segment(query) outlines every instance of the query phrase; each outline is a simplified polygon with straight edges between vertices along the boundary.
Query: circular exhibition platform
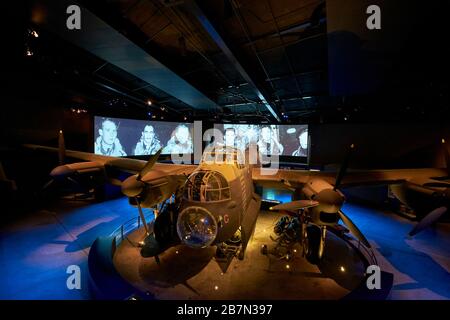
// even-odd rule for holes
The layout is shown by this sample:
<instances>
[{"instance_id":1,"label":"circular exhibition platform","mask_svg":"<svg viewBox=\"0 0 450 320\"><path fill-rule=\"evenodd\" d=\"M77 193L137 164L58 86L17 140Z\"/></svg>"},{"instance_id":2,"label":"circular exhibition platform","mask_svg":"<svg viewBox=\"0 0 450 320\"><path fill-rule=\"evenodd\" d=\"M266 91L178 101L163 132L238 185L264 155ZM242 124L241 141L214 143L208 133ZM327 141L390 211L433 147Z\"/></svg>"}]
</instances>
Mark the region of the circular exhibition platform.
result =
<instances>
[{"instance_id":1,"label":"circular exhibition platform","mask_svg":"<svg viewBox=\"0 0 450 320\"><path fill-rule=\"evenodd\" d=\"M181 245L170 248L159 256L159 263L153 258L143 258L140 253L140 248L135 244L144 239L144 230L142 226L124 236L122 231L122 241L116 245L116 237L98 239L91 249L89 265L92 280L96 289L111 296L115 291L116 296L112 297L125 299L134 296L150 299L234 300L261 299L279 300L354 299L382 299L386 297L392 284L385 287L383 292L370 292L366 287L366 268L370 264L367 257L344 235L327 231L325 250L321 262L316 265L309 263L302 255L302 249L299 243L295 244L289 260L276 254L276 243L274 239L273 227L281 215L270 212L261 212L258 218L254 234L249 243L243 260L234 258L229 261L223 261L215 258L216 246L200 249L196 249ZM269 254L263 254L261 249L263 245L267 246Z\"/></svg>"}]
</instances>

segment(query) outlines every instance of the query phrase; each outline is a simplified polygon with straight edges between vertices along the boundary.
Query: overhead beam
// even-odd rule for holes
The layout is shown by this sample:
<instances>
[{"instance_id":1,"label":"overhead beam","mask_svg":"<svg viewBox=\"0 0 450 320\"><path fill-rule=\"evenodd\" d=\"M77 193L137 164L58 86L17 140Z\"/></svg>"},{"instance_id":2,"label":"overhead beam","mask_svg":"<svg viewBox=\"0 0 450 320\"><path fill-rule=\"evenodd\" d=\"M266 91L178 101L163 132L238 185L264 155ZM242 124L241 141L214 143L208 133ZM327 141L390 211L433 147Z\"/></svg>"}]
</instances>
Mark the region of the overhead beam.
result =
<instances>
[{"instance_id":1,"label":"overhead beam","mask_svg":"<svg viewBox=\"0 0 450 320\"><path fill-rule=\"evenodd\" d=\"M216 44L221 50L239 73L253 88L254 92L273 117L279 122L281 121L277 113L267 100L252 78L249 74L244 68L225 42L221 35L220 35L201 9L194 0L187 0L185 6L198 21Z\"/></svg>"},{"instance_id":2,"label":"overhead beam","mask_svg":"<svg viewBox=\"0 0 450 320\"><path fill-rule=\"evenodd\" d=\"M45 8L44 19L40 19L33 22L57 34L66 40L82 48L109 63L114 65L146 82L197 110L209 110L214 111L219 108L217 104L187 82L133 42L85 8L80 6L81 10L81 30L69 30L66 26L66 20L69 16L66 12L68 6L73 4L73 1L61 0L57 1L47 0L35 1L37 5L35 10ZM39 14L33 16L43 17Z\"/></svg>"}]
</instances>

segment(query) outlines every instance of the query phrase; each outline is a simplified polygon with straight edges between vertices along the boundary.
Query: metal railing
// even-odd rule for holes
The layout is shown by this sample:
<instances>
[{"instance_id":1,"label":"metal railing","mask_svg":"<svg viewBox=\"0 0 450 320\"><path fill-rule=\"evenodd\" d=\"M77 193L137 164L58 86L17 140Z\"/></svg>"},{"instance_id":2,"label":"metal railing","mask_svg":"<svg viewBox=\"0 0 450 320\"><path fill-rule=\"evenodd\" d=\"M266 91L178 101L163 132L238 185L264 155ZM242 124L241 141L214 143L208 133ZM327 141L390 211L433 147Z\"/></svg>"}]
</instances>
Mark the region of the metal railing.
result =
<instances>
[{"instance_id":1,"label":"metal railing","mask_svg":"<svg viewBox=\"0 0 450 320\"><path fill-rule=\"evenodd\" d=\"M378 265L378 264L374 251L370 248L366 247L361 241L357 239L352 236L346 235L349 242L352 245L366 258L369 265Z\"/></svg>"},{"instance_id":2,"label":"metal railing","mask_svg":"<svg viewBox=\"0 0 450 320\"><path fill-rule=\"evenodd\" d=\"M143 224L139 215L125 222L113 231L110 235L110 236L115 238L116 242L116 246L118 246L127 236L129 234L133 231L139 229ZM148 224L154 220L154 214L153 209L148 209L151 211L146 213L144 211L144 216Z\"/></svg>"}]
</instances>

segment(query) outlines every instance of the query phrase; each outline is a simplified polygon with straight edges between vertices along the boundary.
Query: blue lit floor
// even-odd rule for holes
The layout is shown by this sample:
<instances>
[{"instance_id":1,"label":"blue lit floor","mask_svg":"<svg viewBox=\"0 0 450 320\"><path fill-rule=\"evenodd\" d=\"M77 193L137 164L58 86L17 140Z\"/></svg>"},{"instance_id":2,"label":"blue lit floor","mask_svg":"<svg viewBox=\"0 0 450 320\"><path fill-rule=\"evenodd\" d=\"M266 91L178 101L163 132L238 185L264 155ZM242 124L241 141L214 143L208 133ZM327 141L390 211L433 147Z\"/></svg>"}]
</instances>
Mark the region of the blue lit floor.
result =
<instances>
[{"instance_id":1,"label":"blue lit floor","mask_svg":"<svg viewBox=\"0 0 450 320\"><path fill-rule=\"evenodd\" d=\"M391 299L450 299L450 223L439 223L434 227L424 231L412 238L406 236L415 223L389 212L385 212L362 206L347 203L343 209L367 237L374 248L379 265L383 270L394 273L394 285L391 295Z\"/></svg>"},{"instance_id":2,"label":"blue lit floor","mask_svg":"<svg viewBox=\"0 0 450 320\"><path fill-rule=\"evenodd\" d=\"M41 210L11 225L3 227L0 233L0 263L1 267L0 280L0 299L89 299L87 261L90 246L99 235L108 235L124 222L138 215L136 209L130 206L126 198L122 198L102 203L88 204L83 202L63 201L50 207L45 210ZM81 290L68 290L66 284L67 277L66 270L68 266L74 264L81 267Z\"/></svg>"},{"instance_id":3,"label":"blue lit floor","mask_svg":"<svg viewBox=\"0 0 450 320\"><path fill-rule=\"evenodd\" d=\"M130 206L125 198L97 204L88 204L65 202L55 205L3 228L0 233L0 263L1 267L0 280L0 299L90 299L87 283L87 257L90 246L97 236L109 234L121 224L137 215L136 209ZM390 213L348 203L344 206L344 210L362 230L374 247L378 261L382 269L394 273L394 287L391 295L391 299L450 299L450 225L442 223L433 229L427 230L412 239L404 237L413 226L412 222ZM66 286L66 268L73 264L80 265L82 272L82 290L68 290ZM283 201L290 200L283 196Z\"/></svg>"}]
</instances>

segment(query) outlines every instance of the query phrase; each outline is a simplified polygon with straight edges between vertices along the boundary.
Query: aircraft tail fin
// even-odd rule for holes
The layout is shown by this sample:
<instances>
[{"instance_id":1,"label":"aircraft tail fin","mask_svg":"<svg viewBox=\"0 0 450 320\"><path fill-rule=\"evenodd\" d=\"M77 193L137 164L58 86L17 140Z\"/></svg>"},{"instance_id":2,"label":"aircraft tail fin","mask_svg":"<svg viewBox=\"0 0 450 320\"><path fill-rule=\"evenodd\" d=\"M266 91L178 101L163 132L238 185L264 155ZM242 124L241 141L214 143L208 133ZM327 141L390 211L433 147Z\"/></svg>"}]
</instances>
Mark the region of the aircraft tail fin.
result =
<instances>
[{"instance_id":1,"label":"aircraft tail fin","mask_svg":"<svg viewBox=\"0 0 450 320\"><path fill-rule=\"evenodd\" d=\"M346 173L353 149L355 148L355 144L351 144L349 149L347 151L344 158L336 177L335 183L334 190L337 190L339 187Z\"/></svg>"},{"instance_id":2,"label":"aircraft tail fin","mask_svg":"<svg viewBox=\"0 0 450 320\"><path fill-rule=\"evenodd\" d=\"M447 172L447 173L450 177L450 155L447 144L445 139L442 139L441 142L442 142L442 146L444 154L445 161L445 165Z\"/></svg>"},{"instance_id":3,"label":"aircraft tail fin","mask_svg":"<svg viewBox=\"0 0 450 320\"><path fill-rule=\"evenodd\" d=\"M62 130L59 131L58 142L58 153L59 165L63 165L65 162L66 151L65 146L64 135Z\"/></svg>"}]
</instances>

